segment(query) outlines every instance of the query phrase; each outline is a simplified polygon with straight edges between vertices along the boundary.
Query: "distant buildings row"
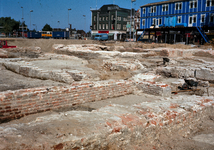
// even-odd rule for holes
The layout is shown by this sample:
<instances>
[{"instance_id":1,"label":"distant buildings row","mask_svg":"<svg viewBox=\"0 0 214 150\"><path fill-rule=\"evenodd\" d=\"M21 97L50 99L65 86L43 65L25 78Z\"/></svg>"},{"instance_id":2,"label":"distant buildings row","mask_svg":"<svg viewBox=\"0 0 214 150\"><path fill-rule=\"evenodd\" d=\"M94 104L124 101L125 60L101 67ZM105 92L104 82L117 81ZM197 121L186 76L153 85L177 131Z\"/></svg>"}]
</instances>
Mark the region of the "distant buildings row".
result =
<instances>
[{"instance_id":1,"label":"distant buildings row","mask_svg":"<svg viewBox=\"0 0 214 150\"><path fill-rule=\"evenodd\" d=\"M91 23L92 36L96 34L97 33L107 33L112 40L118 40L126 37L123 36L129 36L128 31L129 33L131 28L131 34L133 37L133 32L134 30L139 28L140 26L140 14L138 11L138 17L137 17L136 12L134 9L132 9L132 14L130 9L128 9L122 8L117 5L112 5L114 4L110 5L103 5L100 9L96 10L91 10L92 14ZM131 22L131 13L133 17ZM136 21L135 23L134 18L137 18Z\"/></svg>"},{"instance_id":2,"label":"distant buildings row","mask_svg":"<svg viewBox=\"0 0 214 150\"><path fill-rule=\"evenodd\" d=\"M169 0L160 2L147 4L140 7L137 11L133 9L132 12L132 22L131 19L131 10L129 9L121 8L116 5L103 5L100 9L96 10L91 10L92 13L91 24L92 35L95 35L97 33L108 33L111 38L115 40L119 40L123 38L123 34L127 38L129 38L130 31L131 29L131 35L133 38L133 33L136 37L135 30L142 30L152 28L168 28L172 29L177 27L178 28L185 28L184 32L187 32L187 30L193 30L193 26L197 31L196 27L201 27L207 30L213 29L214 25L214 0ZM165 32L170 32L169 30Z\"/></svg>"}]
</instances>

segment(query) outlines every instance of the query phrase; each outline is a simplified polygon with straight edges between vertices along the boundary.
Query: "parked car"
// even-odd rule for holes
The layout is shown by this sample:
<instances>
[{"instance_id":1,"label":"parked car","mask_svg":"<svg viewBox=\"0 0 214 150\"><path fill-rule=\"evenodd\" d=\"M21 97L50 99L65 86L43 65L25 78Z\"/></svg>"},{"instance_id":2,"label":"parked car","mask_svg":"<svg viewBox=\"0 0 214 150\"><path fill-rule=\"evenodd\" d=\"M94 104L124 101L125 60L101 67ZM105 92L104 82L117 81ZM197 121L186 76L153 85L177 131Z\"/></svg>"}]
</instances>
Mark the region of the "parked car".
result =
<instances>
[{"instance_id":1,"label":"parked car","mask_svg":"<svg viewBox=\"0 0 214 150\"><path fill-rule=\"evenodd\" d=\"M98 33L96 34L94 39L97 40L104 41L108 40L108 34L104 33Z\"/></svg>"}]
</instances>

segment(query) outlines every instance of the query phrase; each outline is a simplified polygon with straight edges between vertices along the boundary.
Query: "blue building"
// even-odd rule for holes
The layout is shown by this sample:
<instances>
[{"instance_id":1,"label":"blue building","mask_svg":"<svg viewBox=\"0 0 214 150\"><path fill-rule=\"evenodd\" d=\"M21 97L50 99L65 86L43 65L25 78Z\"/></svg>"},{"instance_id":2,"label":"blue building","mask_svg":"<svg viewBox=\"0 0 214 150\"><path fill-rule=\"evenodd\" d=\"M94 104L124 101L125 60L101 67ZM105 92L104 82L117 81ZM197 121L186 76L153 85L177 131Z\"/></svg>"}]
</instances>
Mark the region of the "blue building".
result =
<instances>
[{"instance_id":1,"label":"blue building","mask_svg":"<svg viewBox=\"0 0 214 150\"><path fill-rule=\"evenodd\" d=\"M205 42L209 42L209 38L207 37L207 33L214 29L214 0L169 0L155 3L151 3L144 5L140 7L141 11L140 20L140 31L145 31L149 36L149 42L150 40L150 33L155 32L152 36L153 39L160 39L166 43L175 43L176 41L181 42L186 41L184 42L190 43L189 40L191 39L193 43L200 40L200 43L203 39ZM169 40L173 38L173 42Z\"/></svg>"},{"instance_id":2,"label":"blue building","mask_svg":"<svg viewBox=\"0 0 214 150\"><path fill-rule=\"evenodd\" d=\"M193 27L214 26L214 0L171 0L167 1L160 2L154 3L152 3L141 6L141 23L140 27L141 29L150 28L153 24L156 28L161 27L174 27L178 26L189 27Z\"/></svg>"}]
</instances>

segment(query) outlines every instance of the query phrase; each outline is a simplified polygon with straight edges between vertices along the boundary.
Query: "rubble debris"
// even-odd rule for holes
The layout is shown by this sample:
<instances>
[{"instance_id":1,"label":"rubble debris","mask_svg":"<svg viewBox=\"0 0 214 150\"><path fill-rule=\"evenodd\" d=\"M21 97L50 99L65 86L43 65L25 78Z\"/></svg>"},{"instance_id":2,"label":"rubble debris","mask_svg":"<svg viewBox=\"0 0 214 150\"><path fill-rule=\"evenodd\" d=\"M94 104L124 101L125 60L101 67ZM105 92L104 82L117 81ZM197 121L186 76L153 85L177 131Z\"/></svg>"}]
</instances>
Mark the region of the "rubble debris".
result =
<instances>
[{"instance_id":1,"label":"rubble debris","mask_svg":"<svg viewBox=\"0 0 214 150\"><path fill-rule=\"evenodd\" d=\"M135 59L134 61L133 59L131 60L132 59L127 60L119 58L114 58L116 59L111 59L103 60L103 66L102 64L103 68L104 68L111 71L123 71L130 70L134 71L132 70L137 70L144 69L144 67L139 60Z\"/></svg>"}]
</instances>

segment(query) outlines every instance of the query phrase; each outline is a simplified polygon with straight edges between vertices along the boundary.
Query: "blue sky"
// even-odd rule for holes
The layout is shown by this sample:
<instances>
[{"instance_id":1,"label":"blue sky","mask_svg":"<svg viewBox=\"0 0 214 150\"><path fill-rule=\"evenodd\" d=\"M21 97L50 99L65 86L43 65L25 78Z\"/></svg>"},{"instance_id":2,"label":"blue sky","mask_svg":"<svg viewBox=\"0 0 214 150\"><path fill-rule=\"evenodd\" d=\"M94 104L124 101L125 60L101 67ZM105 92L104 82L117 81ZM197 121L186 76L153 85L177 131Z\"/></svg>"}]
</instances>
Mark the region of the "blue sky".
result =
<instances>
[{"instance_id":1,"label":"blue sky","mask_svg":"<svg viewBox=\"0 0 214 150\"><path fill-rule=\"evenodd\" d=\"M30 10L34 10L31 13L31 29L33 29L36 27L32 25L36 23L37 30L41 30L46 23L50 25L53 28L58 28L56 27L64 28L68 27L68 10L69 8L73 9L69 12L69 23L72 24L72 28L75 28L79 30L83 29L84 31L86 27L87 33L90 29L91 19L91 13L90 8L96 8L96 3L99 9L102 5L109 4L115 4L120 7L130 9L131 7L131 0L0 0L0 17L10 17L18 21L21 21L22 15L22 6L23 8L24 20L30 29ZM137 0L133 3L132 8L138 9L139 7L148 3L156 2L162 0ZM86 19L84 19L83 15L86 15Z\"/></svg>"}]
</instances>

